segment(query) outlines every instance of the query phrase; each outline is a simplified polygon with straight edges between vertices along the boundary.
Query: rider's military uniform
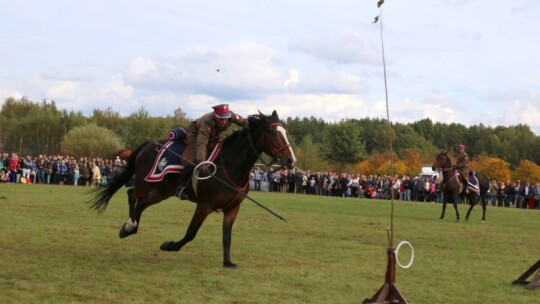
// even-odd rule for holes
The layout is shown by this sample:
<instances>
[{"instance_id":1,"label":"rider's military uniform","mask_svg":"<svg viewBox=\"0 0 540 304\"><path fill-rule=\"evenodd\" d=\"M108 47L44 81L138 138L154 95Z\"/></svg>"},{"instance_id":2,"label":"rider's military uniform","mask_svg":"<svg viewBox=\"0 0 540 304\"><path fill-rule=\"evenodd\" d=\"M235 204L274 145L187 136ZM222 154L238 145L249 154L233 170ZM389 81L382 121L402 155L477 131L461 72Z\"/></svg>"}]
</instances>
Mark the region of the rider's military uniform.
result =
<instances>
[{"instance_id":1,"label":"rider's military uniform","mask_svg":"<svg viewBox=\"0 0 540 304\"><path fill-rule=\"evenodd\" d=\"M213 107L214 111L206 114L191 123L187 128L188 143L192 150L192 157L191 161L193 166L207 159L207 153L208 149L213 148L219 141L226 136L222 133L227 130L233 123L239 126L246 126L248 121L237 114L229 110L229 104L222 104ZM185 174L181 177L179 185L175 195L181 199L187 199L188 196L184 190L187 183L187 178L191 175L189 167L186 171L190 174Z\"/></svg>"},{"instance_id":2,"label":"rider's military uniform","mask_svg":"<svg viewBox=\"0 0 540 304\"><path fill-rule=\"evenodd\" d=\"M216 116L215 112L208 113L204 115L190 124L187 129L188 142L192 150L192 162L197 163L206 160L207 150L215 146L219 141L226 136L222 133L227 130L233 123L239 126L244 126L247 120L229 110L230 116L224 126L220 127L215 121L214 116ZM226 106L225 104L220 106Z\"/></svg>"},{"instance_id":3,"label":"rider's military uniform","mask_svg":"<svg viewBox=\"0 0 540 304\"><path fill-rule=\"evenodd\" d=\"M469 175L469 155L466 154L468 153L462 152L457 155L456 165L456 169L462 174L463 180L467 180Z\"/></svg>"}]
</instances>

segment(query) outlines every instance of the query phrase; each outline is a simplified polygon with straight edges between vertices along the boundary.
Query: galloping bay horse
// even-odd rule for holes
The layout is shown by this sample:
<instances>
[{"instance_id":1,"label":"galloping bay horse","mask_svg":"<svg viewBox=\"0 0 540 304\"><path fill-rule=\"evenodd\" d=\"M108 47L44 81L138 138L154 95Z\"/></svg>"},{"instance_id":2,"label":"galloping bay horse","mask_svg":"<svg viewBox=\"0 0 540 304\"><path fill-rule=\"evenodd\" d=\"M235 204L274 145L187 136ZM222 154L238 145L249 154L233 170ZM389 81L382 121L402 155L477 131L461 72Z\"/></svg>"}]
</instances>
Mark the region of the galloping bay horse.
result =
<instances>
[{"instance_id":1,"label":"galloping bay horse","mask_svg":"<svg viewBox=\"0 0 540 304\"><path fill-rule=\"evenodd\" d=\"M252 168L263 152L271 157L282 167L292 169L296 161L285 130L280 123L276 110L269 117L261 113L248 117L249 126L232 134L223 141L221 149L216 155L213 161L216 167L216 171L213 176L207 179L197 180L195 190L192 182L187 191L190 200L196 203L196 208L186 232L183 238L177 242L172 241L164 242L160 248L166 251L178 251L189 242L194 239L200 227L211 212L223 211L223 267L236 268L235 264L231 262L230 249L232 227L239 210L242 201L249 190L249 175ZM129 157L125 170L115 179L104 188L99 190L90 202L93 208L101 212L105 210L111 197L135 174L135 187L128 189L129 217L122 227L119 234L121 238L137 233L143 211L148 207L174 195L182 173L166 174L160 182L149 182L144 179L152 169L159 149L164 142L158 143L150 141L139 146Z\"/></svg>"},{"instance_id":2,"label":"galloping bay horse","mask_svg":"<svg viewBox=\"0 0 540 304\"><path fill-rule=\"evenodd\" d=\"M457 221L461 220L457 204L461 193L465 192L466 190L462 183L457 175L456 171L452 165L451 161L446 152L442 151L437 155L435 162L432 167L433 171L440 170L443 172L443 182L442 186L443 192L443 207L440 219L444 218L446 206L447 202L451 202L454 206L456 213ZM466 220L468 220L472 210L477 203L479 197L483 209L482 222L485 222L485 217L487 202L486 192L489 190L489 180L482 174L477 171L475 175L478 181L479 193L469 190L466 194L470 203L470 206L466 215Z\"/></svg>"}]
</instances>

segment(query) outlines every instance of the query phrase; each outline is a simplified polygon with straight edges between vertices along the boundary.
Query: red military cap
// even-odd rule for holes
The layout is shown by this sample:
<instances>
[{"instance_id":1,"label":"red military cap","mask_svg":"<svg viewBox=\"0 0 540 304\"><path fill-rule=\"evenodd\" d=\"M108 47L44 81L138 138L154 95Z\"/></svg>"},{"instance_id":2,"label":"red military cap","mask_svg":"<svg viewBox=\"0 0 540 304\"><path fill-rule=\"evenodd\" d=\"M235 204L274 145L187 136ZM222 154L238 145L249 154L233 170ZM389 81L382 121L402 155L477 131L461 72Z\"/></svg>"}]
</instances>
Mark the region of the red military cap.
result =
<instances>
[{"instance_id":1,"label":"red military cap","mask_svg":"<svg viewBox=\"0 0 540 304\"><path fill-rule=\"evenodd\" d=\"M229 118L231 117L231 113L229 109L229 105L227 104L222 104L213 107L214 111L214 115L218 118Z\"/></svg>"}]
</instances>

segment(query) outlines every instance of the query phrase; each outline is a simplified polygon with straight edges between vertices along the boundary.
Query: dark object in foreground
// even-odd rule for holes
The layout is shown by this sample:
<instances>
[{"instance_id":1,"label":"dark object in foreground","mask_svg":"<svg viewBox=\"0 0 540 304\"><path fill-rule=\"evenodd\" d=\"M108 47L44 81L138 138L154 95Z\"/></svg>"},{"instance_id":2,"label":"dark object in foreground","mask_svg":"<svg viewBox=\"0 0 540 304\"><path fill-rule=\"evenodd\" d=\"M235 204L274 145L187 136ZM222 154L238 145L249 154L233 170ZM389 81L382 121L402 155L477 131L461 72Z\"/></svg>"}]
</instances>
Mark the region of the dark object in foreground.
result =
<instances>
[{"instance_id":1,"label":"dark object in foreground","mask_svg":"<svg viewBox=\"0 0 540 304\"><path fill-rule=\"evenodd\" d=\"M513 285L524 285L528 289L534 289L540 287L540 260L537 261L537 262L526 271L517 279L511 284ZM531 281L527 281L527 277L528 278L536 271L537 271Z\"/></svg>"}]
</instances>

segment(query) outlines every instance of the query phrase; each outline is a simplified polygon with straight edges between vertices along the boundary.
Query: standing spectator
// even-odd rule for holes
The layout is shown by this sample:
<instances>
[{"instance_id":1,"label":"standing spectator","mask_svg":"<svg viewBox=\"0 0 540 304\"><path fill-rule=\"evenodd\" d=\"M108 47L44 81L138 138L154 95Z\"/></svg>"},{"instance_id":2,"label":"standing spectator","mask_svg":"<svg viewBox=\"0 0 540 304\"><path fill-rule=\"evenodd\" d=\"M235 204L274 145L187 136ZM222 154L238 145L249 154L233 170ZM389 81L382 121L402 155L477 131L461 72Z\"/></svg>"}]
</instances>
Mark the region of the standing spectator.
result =
<instances>
[{"instance_id":1,"label":"standing spectator","mask_svg":"<svg viewBox=\"0 0 540 304\"><path fill-rule=\"evenodd\" d=\"M354 197L358 197L358 193L360 185L359 177L356 175L352 177L350 186L351 190L351 196Z\"/></svg>"},{"instance_id":2,"label":"standing spectator","mask_svg":"<svg viewBox=\"0 0 540 304\"><path fill-rule=\"evenodd\" d=\"M94 162L93 161L91 166L92 178L92 185L97 188L100 186L101 178L101 174L99 166Z\"/></svg>"},{"instance_id":3,"label":"standing spectator","mask_svg":"<svg viewBox=\"0 0 540 304\"><path fill-rule=\"evenodd\" d=\"M21 170L22 168L22 177L23 177L29 180L31 171L34 165L30 155L27 155L22 161Z\"/></svg>"},{"instance_id":4,"label":"standing spectator","mask_svg":"<svg viewBox=\"0 0 540 304\"><path fill-rule=\"evenodd\" d=\"M507 207L505 206L506 198L505 200L506 185L501 181L497 184L499 184L498 191L497 190L498 207Z\"/></svg>"},{"instance_id":5,"label":"standing spectator","mask_svg":"<svg viewBox=\"0 0 540 304\"><path fill-rule=\"evenodd\" d=\"M58 173L59 177L58 182L59 185L64 185L67 179L68 169L68 164L67 160L65 161L60 161L58 167L59 165L59 169Z\"/></svg>"},{"instance_id":6,"label":"standing spectator","mask_svg":"<svg viewBox=\"0 0 540 304\"><path fill-rule=\"evenodd\" d=\"M91 174L91 170L87 161L85 160L84 159L80 168L79 167L80 175L80 184L84 186L89 186L91 182L91 178L90 180Z\"/></svg>"},{"instance_id":7,"label":"standing spectator","mask_svg":"<svg viewBox=\"0 0 540 304\"><path fill-rule=\"evenodd\" d=\"M76 186L78 185L80 177L80 170L78 165L76 161L74 159L72 162L72 166L71 166L73 173L73 185Z\"/></svg>"},{"instance_id":8,"label":"standing spectator","mask_svg":"<svg viewBox=\"0 0 540 304\"><path fill-rule=\"evenodd\" d=\"M257 166L253 172L254 176L253 174L254 187L256 191L260 191L261 189L261 177L262 179L261 170Z\"/></svg>"},{"instance_id":9,"label":"standing spectator","mask_svg":"<svg viewBox=\"0 0 540 304\"><path fill-rule=\"evenodd\" d=\"M11 157L8 160L9 181L11 183L17 183L17 171L19 167L19 159L17 154L16 153L12 153Z\"/></svg>"},{"instance_id":10,"label":"standing spectator","mask_svg":"<svg viewBox=\"0 0 540 304\"><path fill-rule=\"evenodd\" d=\"M419 181L418 176L417 178L416 175L411 183L411 197L412 201L419 201L418 196L418 187Z\"/></svg>"},{"instance_id":11,"label":"standing spectator","mask_svg":"<svg viewBox=\"0 0 540 304\"><path fill-rule=\"evenodd\" d=\"M404 195L403 198L406 201L411 201L411 184L412 184L409 176L405 176L403 180Z\"/></svg>"},{"instance_id":12,"label":"standing spectator","mask_svg":"<svg viewBox=\"0 0 540 304\"><path fill-rule=\"evenodd\" d=\"M492 207L496 207L497 195L499 188L498 184L496 180L492 180L490 183L490 190L489 188L490 199Z\"/></svg>"},{"instance_id":13,"label":"standing spectator","mask_svg":"<svg viewBox=\"0 0 540 304\"><path fill-rule=\"evenodd\" d=\"M289 188L289 193L295 193L296 189L295 190L296 184L296 175L294 171L295 170L290 170L288 174Z\"/></svg>"},{"instance_id":14,"label":"standing spectator","mask_svg":"<svg viewBox=\"0 0 540 304\"><path fill-rule=\"evenodd\" d=\"M430 201L430 197L431 191L430 193L431 187L431 181L427 178L425 178L424 185L424 202L428 202Z\"/></svg>"},{"instance_id":15,"label":"standing spectator","mask_svg":"<svg viewBox=\"0 0 540 304\"><path fill-rule=\"evenodd\" d=\"M339 196L342 197L346 197L347 193L348 186L349 184L349 180L346 174L347 173L343 173L342 172L341 177L339 180Z\"/></svg>"},{"instance_id":16,"label":"standing spectator","mask_svg":"<svg viewBox=\"0 0 540 304\"><path fill-rule=\"evenodd\" d=\"M35 161L37 178L37 183L41 184L45 183L46 162L45 157L44 159L43 155L39 155L39 156L36 162Z\"/></svg>"},{"instance_id":17,"label":"standing spectator","mask_svg":"<svg viewBox=\"0 0 540 304\"><path fill-rule=\"evenodd\" d=\"M521 208L523 200L522 194L522 190L523 188L521 185L520 180L518 180L514 189L515 193L515 195L514 204L516 208Z\"/></svg>"},{"instance_id":18,"label":"standing spectator","mask_svg":"<svg viewBox=\"0 0 540 304\"><path fill-rule=\"evenodd\" d=\"M308 177L306 173L304 172L302 172L301 185L302 193L304 194L308 194Z\"/></svg>"},{"instance_id":19,"label":"standing spectator","mask_svg":"<svg viewBox=\"0 0 540 304\"><path fill-rule=\"evenodd\" d=\"M535 187L532 189L534 202L534 209L539 210L540 210L540 183L538 182L537 182Z\"/></svg>"},{"instance_id":20,"label":"standing spectator","mask_svg":"<svg viewBox=\"0 0 540 304\"><path fill-rule=\"evenodd\" d=\"M289 187L288 172L286 169L285 171L281 171L280 182L281 180L281 192L284 193L288 193L289 191Z\"/></svg>"}]
</instances>

